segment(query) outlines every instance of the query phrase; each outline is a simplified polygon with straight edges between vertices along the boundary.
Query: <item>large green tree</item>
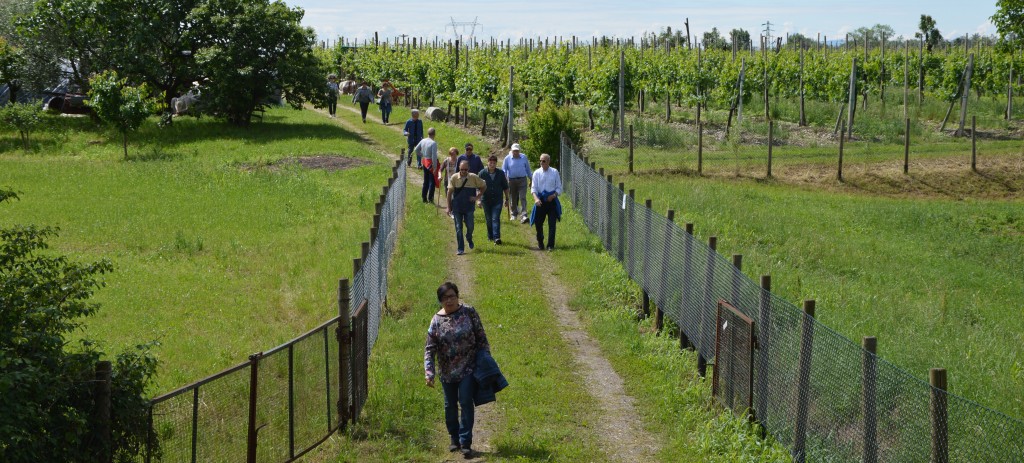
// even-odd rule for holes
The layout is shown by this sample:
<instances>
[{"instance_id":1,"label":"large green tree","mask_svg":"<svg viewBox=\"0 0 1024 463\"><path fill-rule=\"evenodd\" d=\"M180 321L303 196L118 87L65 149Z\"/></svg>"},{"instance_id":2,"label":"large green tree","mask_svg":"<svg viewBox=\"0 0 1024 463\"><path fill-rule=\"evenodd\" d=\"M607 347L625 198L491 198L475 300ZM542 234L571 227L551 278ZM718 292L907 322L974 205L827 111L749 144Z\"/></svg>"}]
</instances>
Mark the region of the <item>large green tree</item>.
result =
<instances>
[{"instance_id":1,"label":"large green tree","mask_svg":"<svg viewBox=\"0 0 1024 463\"><path fill-rule=\"evenodd\" d=\"M104 41L109 32L104 21L96 12L96 2L92 0L37 0L31 13L18 20L19 33L26 40L39 45L38 49L33 53L29 53L29 60L49 60L54 67L61 63L68 67L70 82L83 90L88 89L88 79L91 74L106 69L111 61L108 55L116 48ZM49 69L48 74L39 77L50 82L39 82L42 87L53 85L60 72L60 66Z\"/></svg>"},{"instance_id":2,"label":"large green tree","mask_svg":"<svg viewBox=\"0 0 1024 463\"><path fill-rule=\"evenodd\" d=\"M705 49L716 49L725 50L730 49L730 44L720 33L716 27L713 27L711 31L704 32L702 40Z\"/></svg>"},{"instance_id":3,"label":"large green tree","mask_svg":"<svg viewBox=\"0 0 1024 463\"><path fill-rule=\"evenodd\" d=\"M103 39L104 44L110 51L107 57L110 61L106 68L115 70L135 84L145 83L150 89L160 92L160 99L166 111L171 111L171 100L187 91L194 81L202 80L202 74L195 61L194 52L200 45L193 23L188 16L202 0L104 0L96 2L96 12L108 33Z\"/></svg>"},{"instance_id":4,"label":"large green tree","mask_svg":"<svg viewBox=\"0 0 1024 463\"><path fill-rule=\"evenodd\" d=\"M204 83L202 99L205 106L234 124L249 125L254 112L266 106L279 96L298 109L307 99L324 105L323 77L327 73L312 51L316 40L314 30L300 25L304 12L301 8L289 8L283 1L253 0L205 0L189 16L200 36L198 40L203 45L196 52L196 59L208 80Z\"/></svg>"},{"instance_id":5,"label":"large green tree","mask_svg":"<svg viewBox=\"0 0 1024 463\"><path fill-rule=\"evenodd\" d=\"M991 18L999 33L1004 39L1019 44L1024 42L1024 0L997 0L996 5L997 9L996 13Z\"/></svg>"}]
</instances>

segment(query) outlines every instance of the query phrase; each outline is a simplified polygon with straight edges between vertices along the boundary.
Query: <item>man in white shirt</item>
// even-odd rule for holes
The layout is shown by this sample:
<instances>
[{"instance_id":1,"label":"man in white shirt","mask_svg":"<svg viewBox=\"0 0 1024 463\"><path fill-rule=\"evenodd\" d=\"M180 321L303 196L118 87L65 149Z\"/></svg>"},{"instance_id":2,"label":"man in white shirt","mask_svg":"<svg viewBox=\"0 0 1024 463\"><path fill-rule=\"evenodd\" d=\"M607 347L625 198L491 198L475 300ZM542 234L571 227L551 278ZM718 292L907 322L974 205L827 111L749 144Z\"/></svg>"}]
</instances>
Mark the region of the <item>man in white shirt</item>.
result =
<instances>
[{"instance_id":1,"label":"man in white shirt","mask_svg":"<svg viewBox=\"0 0 1024 463\"><path fill-rule=\"evenodd\" d=\"M535 200L531 221L536 228L538 247L541 250L545 249L545 244L543 230L543 225L546 219L548 223L548 236L546 250L552 251L555 245L556 223L561 217L561 205L558 197L562 191L562 185L559 172L554 168L550 166L551 156L545 153L540 156L541 167L533 172L531 191Z\"/></svg>"},{"instance_id":2,"label":"man in white shirt","mask_svg":"<svg viewBox=\"0 0 1024 463\"><path fill-rule=\"evenodd\" d=\"M414 147L414 151L418 160L420 160L423 172L423 176L422 199L424 203L434 203L434 198L436 173L439 166L437 154L437 143L435 140L436 132L434 128L428 128L428 138L424 138Z\"/></svg>"}]
</instances>

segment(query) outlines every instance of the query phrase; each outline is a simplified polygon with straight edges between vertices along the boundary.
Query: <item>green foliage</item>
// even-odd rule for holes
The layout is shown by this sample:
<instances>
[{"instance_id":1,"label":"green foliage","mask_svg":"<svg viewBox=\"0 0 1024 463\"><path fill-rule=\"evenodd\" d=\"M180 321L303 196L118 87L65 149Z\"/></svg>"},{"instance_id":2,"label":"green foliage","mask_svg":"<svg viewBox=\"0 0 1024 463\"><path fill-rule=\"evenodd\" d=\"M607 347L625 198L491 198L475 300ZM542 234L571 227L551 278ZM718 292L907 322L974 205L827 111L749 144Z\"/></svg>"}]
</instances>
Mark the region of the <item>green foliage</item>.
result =
<instances>
[{"instance_id":1,"label":"green foliage","mask_svg":"<svg viewBox=\"0 0 1024 463\"><path fill-rule=\"evenodd\" d=\"M284 2L263 0L210 0L200 4L189 17L201 31L216 39L202 44L195 57L209 79L203 89L203 104L215 114L237 125L248 126L254 113L283 98L293 107L298 108L308 99L319 105L326 105L326 94L323 90L323 76L328 73L312 52L316 39L313 29L300 26L304 11L299 8L289 8Z\"/></svg>"},{"instance_id":2,"label":"green foliage","mask_svg":"<svg viewBox=\"0 0 1024 463\"><path fill-rule=\"evenodd\" d=\"M57 235L56 228L29 226L0 227L0 336L0 410L0 460L13 463L47 461L90 462L101 449L94 435L92 381L96 363L103 356L90 341L82 341L78 349L70 350L67 338L82 327L82 318L96 314L99 305L88 301L96 290L104 285L97 277L114 269L109 261L80 264L48 252L47 240ZM156 360L144 349L119 355L112 377L112 412L113 451L118 462L134 461L147 434L148 403L142 393L156 369ZM0 202L18 198L14 192L0 190Z\"/></svg>"},{"instance_id":3,"label":"green foliage","mask_svg":"<svg viewBox=\"0 0 1024 463\"><path fill-rule=\"evenodd\" d=\"M38 127L42 123L41 110L37 105L26 103L10 103L3 107L0 107L0 122L11 125L17 129L22 140L23 145L26 150L30 149L29 140L30 133Z\"/></svg>"},{"instance_id":4,"label":"green foliage","mask_svg":"<svg viewBox=\"0 0 1024 463\"><path fill-rule=\"evenodd\" d=\"M574 146L579 146L582 141L582 135L578 126L574 119L573 113L570 108L560 107L549 101L544 101L535 113L528 115L526 131L527 137L524 143L524 150L528 155L533 165L539 165L538 161L541 154L546 153L551 155L552 161L551 166L559 166L560 140L560 134L565 133L569 138Z\"/></svg>"},{"instance_id":5,"label":"green foliage","mask_svg":"<svg viewBox=\"0 0 1024 463\"><path fill-rule=\"evenodd\" d=\"M1020 44L1024 39L1024 0L996 0L997 12L990 18L1002 37L1007 40L1013 35L1013 40L1008 41Z\"/></svg>"},{"instance_id":6,"label":"green foliage","mask_svg":"<svg viewBox=\"0 0 1024 463\"><path fill-rule=\"evenodd\" d=\"M88 103L102 121L115 129L121 134L124 152L124 158L128 160L127 141L128 133L136 131L150 114L153 110L152 103L147 97L148 93L144 87L132 87L128 85L125 79L119 79L115 71L107 71L91 79Z\"/></svg>"},{"instance_id":7,"label":"green foliage","mask_svg":"<svg viewBox=\"0 0 1024 463\"><path fill-rule=\"evenodd\" d=\"M919 23L919 32L915 32L915 36L924 40L927 51L931 52L933 48L942 40L942 35L936 27L936 21L929 15L922 14Z\"/></svg>"},{"instance_id":8,"label":"green foliage","mask_svg":"<svg viewBox=\"0 0 1024 463\"><path fill-rule=\"evenodd\" d=\"M703 35L703 44L706 49L717 49L726 50L731 49L730 44L718 31L717 27L713 27L711 31L705 32Z\"/></svg>"}]
</instances>

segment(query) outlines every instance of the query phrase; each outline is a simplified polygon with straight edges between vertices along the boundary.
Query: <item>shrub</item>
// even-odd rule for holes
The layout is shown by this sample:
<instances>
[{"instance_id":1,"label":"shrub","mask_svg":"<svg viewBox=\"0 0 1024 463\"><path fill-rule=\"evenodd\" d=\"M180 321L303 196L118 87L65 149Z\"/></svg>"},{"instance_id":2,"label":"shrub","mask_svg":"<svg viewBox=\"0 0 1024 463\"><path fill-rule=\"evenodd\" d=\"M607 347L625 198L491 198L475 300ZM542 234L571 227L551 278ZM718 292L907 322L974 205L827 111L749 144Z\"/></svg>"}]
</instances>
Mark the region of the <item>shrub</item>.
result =
<instances>
[{"instance_id":1,"label":"shrub","mask_svg":"<svg viewBox=\"0 0 1024 463\"><path fill-rule=\"evenodd\" d=\"M128 133L137 130L153 110L153 102L147 97L148 93L145 88L132 87L127 84L125 79L119 79L115 71L107 71L91 79L88 104L95 110L98 117L105 123L115 128L122 135L122 139L125 159L128 159L127 142Z\"/></svg>"},{"instance_id":2,"label":"shrub","mask_svg":"<svg viewBox=\"0 0 1024 463\"><path fill-rule=\"evenodd\" d=\"M565 107L560 107L549 101L544 101L536 112L532 113L527 119L526 139L523 147L533 165L539 165L539 158L542 153L548 153L552 158L551 166L559 166L560 134L564 132L569 138L574 146L579 146L582 141L582 135L575 120L572 110Z\"/></svg>"},{"instance_id":3,"label":"shrub","mask_svg":"<svg viewBox=\"0 0 1024 463\"><path fill-rule=\"evenodd\" d=\"M58 230L48 227L14 226L0 230L0 383L0 461L13 463L51 461L77 462L96 461L100 455L112 455L116 462L135 461L150 430L148 423L148 402L142 394L156 370L156 362L145 347L119 355L113 367L111 382L110 439L98 438L93 390L95 366L103 355L90 340L82 340L77 347L67 338L82 326L81 319L96 313L100 306L87 300L103 284L97 277L112 270L112 264L105 260L83 265L48 251L47 239L56 235ZM13 192L0 190L0 202L18 198Z\"/></svg>"},{"instance_id":4,"label":"shrub","mask_svg":"<svg viewBox=\"0 0 1024 463\"><path fill-rule=\"evenodd\" d=\"M30 148L29 141L29 136L32 131L39 126L42 121L41 109L35 105L26 103L12 103L0 108L0 121L15 127L18 131L26 151Z\"/></svg>"}]
</instances>

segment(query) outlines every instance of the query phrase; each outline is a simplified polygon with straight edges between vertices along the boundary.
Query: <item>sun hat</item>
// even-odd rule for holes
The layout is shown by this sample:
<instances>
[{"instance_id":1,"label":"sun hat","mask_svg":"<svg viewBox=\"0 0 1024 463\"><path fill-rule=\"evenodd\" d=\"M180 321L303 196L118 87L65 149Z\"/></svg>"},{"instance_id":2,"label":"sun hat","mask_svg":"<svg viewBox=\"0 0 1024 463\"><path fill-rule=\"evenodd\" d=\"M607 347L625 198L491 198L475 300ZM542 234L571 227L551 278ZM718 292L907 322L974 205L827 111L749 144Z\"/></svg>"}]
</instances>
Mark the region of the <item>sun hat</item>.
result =
<instances>
[{"instance_id":1,"label":"sun hat","mask_svg":"<svg viewBox=\"0 0 1024 463\"><path fill-rule=\"evenodd\" d=\"M521 149L520 145L518 143L514 143L511 147L511 150L516 151Z\"/></svg>"}]
</instances>

